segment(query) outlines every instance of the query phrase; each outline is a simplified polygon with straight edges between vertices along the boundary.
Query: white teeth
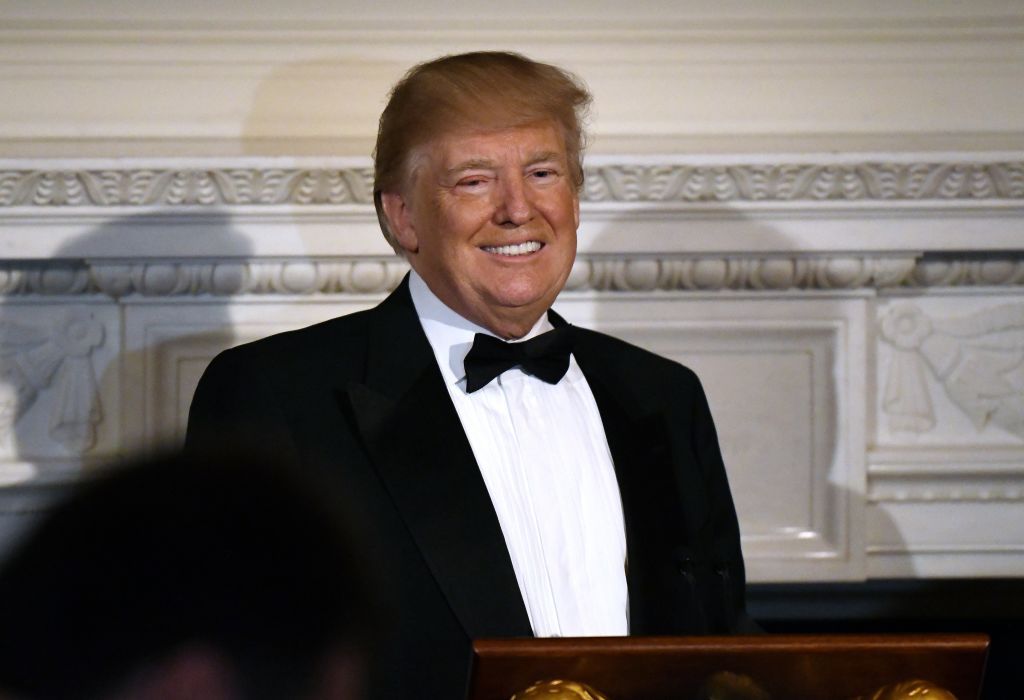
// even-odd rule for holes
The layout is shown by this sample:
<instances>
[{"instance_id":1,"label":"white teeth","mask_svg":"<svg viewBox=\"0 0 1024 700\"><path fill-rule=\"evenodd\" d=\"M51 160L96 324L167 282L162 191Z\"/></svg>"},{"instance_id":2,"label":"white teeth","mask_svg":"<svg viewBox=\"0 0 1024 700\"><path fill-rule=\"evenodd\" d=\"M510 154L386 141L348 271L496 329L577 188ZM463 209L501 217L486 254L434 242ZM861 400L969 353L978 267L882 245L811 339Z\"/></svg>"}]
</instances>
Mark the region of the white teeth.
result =
<instances>
[{"instance_id":1,"label":"white teeth","mask_svg":"<svg viewBox=\"0 0 1024 700\"><path fill-rule=\"evenodd\" d=\"M486 252L509 256L518 256L538 251L543 246L539 241L529 241L520 244L496 246L484 246L483 248Z\"/></svg>"}]
</instances>

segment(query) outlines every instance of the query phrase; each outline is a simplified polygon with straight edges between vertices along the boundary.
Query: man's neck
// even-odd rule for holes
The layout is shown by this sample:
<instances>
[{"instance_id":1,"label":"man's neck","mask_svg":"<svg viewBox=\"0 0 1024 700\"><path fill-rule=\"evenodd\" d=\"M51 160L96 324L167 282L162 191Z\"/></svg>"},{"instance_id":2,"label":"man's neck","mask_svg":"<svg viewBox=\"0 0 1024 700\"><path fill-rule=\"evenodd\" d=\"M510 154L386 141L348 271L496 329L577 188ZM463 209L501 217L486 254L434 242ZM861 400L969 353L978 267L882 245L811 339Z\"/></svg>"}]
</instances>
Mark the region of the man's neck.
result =
<instances>
[{"instance_id":1,"label":"man's neck","mask_svg":"<svg viewBox=\"0 0 1024 700\"><path fill-rule=\"evenodd\" d=\"M493 332L463 317L446 305L433 293L422 279L413 271L410 275L409 285L410 295L419 320L447 382L456 382L465 376L464 359L472 345L475 334L480 333L495 335ZM550 330L552 326L545 314L522 338L528 339Z\"/></svg>"},{"instance_id":2,"label":"man's neck","mask_svg":"<svg viewBox=\"0 0 1024 700\"><path fill-rule=\"evenodd\" d=\"M445 302L443 298L435 292L413 268L410 272L410 289L416 288L414 296L422 300L427 294L436 304L431 304L434 308L442 307L465 323L473 326L475 331L492 335L506 341L524 340L537 334L535 330L540 322L547 319L547 308L538 313L525 316L520 310L510 311L507 319L498 314L489 314L488 318L478 318L465 313ZM417 303L417 311L422 315L422 311ZM450 325L463 325L457 322Z\"/></svg>"}]
</instances>

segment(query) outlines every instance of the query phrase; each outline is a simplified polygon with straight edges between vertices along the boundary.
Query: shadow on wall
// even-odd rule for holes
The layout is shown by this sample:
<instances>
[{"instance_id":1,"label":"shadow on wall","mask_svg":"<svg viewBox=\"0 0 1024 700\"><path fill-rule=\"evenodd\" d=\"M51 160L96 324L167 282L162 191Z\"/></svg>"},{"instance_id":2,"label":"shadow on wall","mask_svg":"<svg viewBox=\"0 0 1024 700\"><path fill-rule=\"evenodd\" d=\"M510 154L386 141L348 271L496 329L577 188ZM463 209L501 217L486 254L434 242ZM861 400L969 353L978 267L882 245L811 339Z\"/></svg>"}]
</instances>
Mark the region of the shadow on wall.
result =
<instances>
[{"instance_id":1,"label":"shadow on wall","mask_svg":"<svg viewBox=\"0 0 1024 700\"><path fill-rule=\"evenodd\" d=\"M202 234L225 258L215 264L164 262L139 255L155 237L174 235L175 217L166 212L114 218L61 247L50 260L21 274L20 289L32 293L32 297L7 296L0 308L0 392L0 429L6 436L0 506L0 555L13 539L84 468L127 454L157 450L175 437L162 432L159 418L167 415L173 396L160 393L175 385L173 373L185 367L153 367L163 356L159 324L145 323L140 310L151 316L161 298L242 286L249 243L224 212L203 213ZM230 343L232 331L227 305L201 305L203 318L201 336L212 336L222 347ZM173 305L167 308L166 323L182 322Z\"/></svg>"},{"instance_id":2,"label":"shadow on wall","mask_svg":"<svg viewBox=\"0 0 1024 700\"><path fill-rule=\"evenodd\" d=\"M173 345L194 344L216 351L236 341L228 304L204 304L204 294L230 295L246 289L252 246L224 209L204 205L196 218L193 209L181 216L171 207L156 212L113 218L65 245L48 260L8 284L32 296L7 295L0 311L0 434L7 441L0 449L0 555L8 542L82 466L123 454L151 450L178 437L167 433L167 426L183 426L191 396L180 396L179 386L195 386L207 358L177 359L161 336L161 323L176 327ZM380 83L358 79L372 95L334 95L323 87L345 67L335 61L288 64L276 70L259 85L240 140L241 152L266 155L286 116L293 116L296 102L309 105L309 134L336 123L365 123L372 135L378 115L352 113L353 106L383 104L387 86L403 69L396 64L393 71L372 63L368 69L382 73ZM361 182L345 182L339 195L327 181L315 201L330 204L369 204L370 196ZM183 319L175 310L186 302L203 320L195 334L180 334ZM194 254L190 241L201 241L200 250L216 250L217 260L180 260ZM343 147L343 152L369 154L372 139L354 139L360 148ZM196 303L181 300L162 308L159 300L198 293ZM155 249L175 251L171 260L152 260L146 253ZM303 144L292 139L273 147L303 149ZM345 135L327 134L326 142L345 144ZM262 201L258 195L243 204L289 203ZM317 149L326 141L315 138Z\"/></svg>"},{"instance_id":3,"label":"shadow on wall","mask_svg":"<svg viewBox=\"0 0 1024 700\"><path fill-rule=\"evenodd\" d=\"M429 58L410 59L407 66L398 59L371 61L364 56L338 57L289 63L274 68L257 86L244 125L241 140L242 152L248 155L325 156L369 156L372 150L380 112L385 105L389 88L414 61ZM298 117L296 104L304 106Z\"/></svg>"}]
</instances>

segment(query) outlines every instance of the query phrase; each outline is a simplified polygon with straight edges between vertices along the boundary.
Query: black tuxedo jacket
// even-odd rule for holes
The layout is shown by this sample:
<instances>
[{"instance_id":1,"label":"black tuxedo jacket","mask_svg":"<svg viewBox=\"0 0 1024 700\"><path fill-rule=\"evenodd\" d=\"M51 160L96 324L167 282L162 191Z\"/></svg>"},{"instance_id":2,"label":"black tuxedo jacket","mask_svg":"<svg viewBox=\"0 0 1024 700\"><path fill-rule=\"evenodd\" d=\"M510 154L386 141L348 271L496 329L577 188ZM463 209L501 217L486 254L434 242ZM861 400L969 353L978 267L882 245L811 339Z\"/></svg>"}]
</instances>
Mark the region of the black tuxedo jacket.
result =
<instances>
[{"instance_id":1,"label":"black tuxedo jacket","mask_svg":"<svg viewBox=\"0 0 1024 700\"><path fill-rule=\"evenodd\" d=\"M472 638L531 636L531 629L498 521L470 447L411 301L406 281L378 307L251 343L219 354L203 375L190 410L187 443L194 448L237 440L247 447L265 446L331 480L383 572L385 596L393 611L393 630L378 654L371 696L457 698L464 693ZM595 396L610 446L622 499L626 527L630 633L634 635L726 633L743 629L747 622L744 612L744 574L737 521L708 405L697 377L687 368L616 339L579 328L573 353ZM552 312L553 324L566 323Z\"/></svg>"}]
</instances>

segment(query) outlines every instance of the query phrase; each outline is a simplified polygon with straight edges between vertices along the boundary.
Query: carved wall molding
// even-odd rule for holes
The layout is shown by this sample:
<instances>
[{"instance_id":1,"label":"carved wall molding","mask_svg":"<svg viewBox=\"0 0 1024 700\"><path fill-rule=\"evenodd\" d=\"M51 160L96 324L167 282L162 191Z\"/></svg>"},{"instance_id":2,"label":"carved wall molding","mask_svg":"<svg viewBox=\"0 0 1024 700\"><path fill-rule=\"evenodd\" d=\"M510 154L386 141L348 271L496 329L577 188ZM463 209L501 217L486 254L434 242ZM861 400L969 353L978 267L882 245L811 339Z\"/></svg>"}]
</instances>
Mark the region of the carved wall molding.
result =
<instances>
[{"instance_id":1,"label":"carved wall molding","mask_svg":"<svg viewBox=\"0 0 1024 700\"><path fill-rule=\"evenodd\" d=\"M1024 255L1017 257L1007 257L969 258L957 259L950 257L939 259L926 258L916 262L911 274L901 282L901 286L916 287L1003 286L1024 284Z\"/></svg>"},{"instance_id":2,"label":"carved wall molding","mask_svg":"<svg viewBox=\"0 0 1024 700\"><path fill-rule=\"evenodd\" d=\"M584 202L674 203L787 202L945 202L961 200L1024 200L1024 160L919 162L872 160L849 162L823 160L816 162L709 164L615 164L591 165L586 168L587 179L581 197ZM372 204L372 168L368 164L348 167L274 168L250 166L126 168L59 168L33 167L0 169L0 207L152 207L262 205L315 206L319 205Z\"/></svg>"},{"instance_id":3,"label":"carved wall molding","mask_svg":"<svg viewBox=\"0 0 1024 700\"><path fill-rule=\"evenodd\" d=\"M773 291L791 289L851 289L895 286L908 277L914 266L913 257L835 257L809 258L788 256L780 257L708 257L677 258L584 258L574 268L567 285L568 290L627 291L699 291L734 290Z\"/></svg>"},{"instance_id":4,"label":"carved wall molding","mask_svg":"<svg viewBox=\"0 0 1024 700\"><path fill-rule=\"evenodd\" d=\"M839 14L807 3L779 2L770 11L758 6L742 6L728 13L715 13L713 5L676 7L669 11L659 6L625 7L616 2L569 2L552 12L548 3L527 2L513 12L499 3L481 3L471 12L459 7L459 22L440 11L429 16L407 13L397 17L393 9L366 8L365 14L354 18L351 6L341 2L328 6L303 1L286 8L258 3L240 10L182 8L174 13L174 23L158 12L126 14L124 2L110 2L87 11L57 13L51 8L20 8L9 12L0 36L43 47L57 40L124 42L137 46L140 42L187 40L193 44L231 45L231 58L257 47L266 55L282 44L292 51L317 45L379 44L390 41L421 42L433 47L440 33L442 39L514 43L511 39L542 41L555 37L629 44L663 43L685 56L680 44L716 41L745 43L751 40L807 44L824 53L820 45L853 41L932 42L936 50L947 48L951 40L993 42L1024 34L1024 20L1005 5L979 2L968 23L961 14L927 8L900 8L901 12L883 13L861 8ZM499 27L482 24L480 20L496 16L515 19ZM575 23L552 27L551 17L573 17ZM219 53L204 60L227 62ZM623 33L623 21L629 21L629 33Z\"/></svg>"},{"instance_id":5,"label":"carved wall molding","mask_svg":"<svg viewBox=\"0 0 1024 700\"><path fill-rule=\"evenodd\" d=\"M44 207L76 206L131 207L209 205L273 205L372 204L372 167L366 166L339 169L217 168L185 168L70 170L25 169L0 171L0 206L21 206Z\"/></svg>"},{"instance_id":6,"label":"carved wall molding","mask_svg":"<svg viewBox=\"0 0 1024 700\"><path fill-rule=\"evenodd\" d=\"M868 500L872 502L944 502L959 503L1008 501L1013 502L1024 502L1024 474L991 476L968 474L938 476L909 476L872 479L868 493Z\"/></svg>"},{"instance_id":7,"label":"carved wall molding","mask_svg":"<svg viewBox=\"0 0 1024 700\"><path fill-rule=\"evenodd\" d=\"M842 290L1024 285L1024 255L990 260L915 260L913 256L837 256L819 257L785 256L750 257L692 256L631 257L627 256L579 256L565 288L570 292L720 291ZM199 295L228 296L244 294L384 294L395 288L409 267L402 259L365 256L347 259L182 261L167 260L144 262L57 260L42 262L0 262L0 295L105 295L114 298L136 295L161 297Z\"/></svg>"},{"instance_id":8,"label":"carved wall molding","mask_svg":"<svg viewBox=\"0 0 1024 700\"><path fill-rule=\"evenodd\" d=\"M813 257L791 256L745 257L695 256L681 257L579 256L565 288L570 292L596 291L610 293L660 291L690 292L728 290L775 292L786 290L874 290L958 286L1024 286L1024 254L1016 259L917 261L911 256L841 256ZM403 260L368 256L340 259L180 261L166 260L143 262L62 260L0 263L0 295L73 296L103 294L115 299L132 295L163 297L199 295L227 296L242 295L384 294L395 288L409 266Z\"/></svg>"},{"instance_id":9,"label":"carved wall molding","mask_svg":"<svg viewBox=\"0 0 1024 700\"><path fill-rule=\"evenodd\" d=\"M863 201L986 199L1024 199L1024 162L864 162L856 163L784 163L780 164L611 166L588 168L583 201L718 202L817 201L840 200Z\"/></svg>"}]
</instances>

